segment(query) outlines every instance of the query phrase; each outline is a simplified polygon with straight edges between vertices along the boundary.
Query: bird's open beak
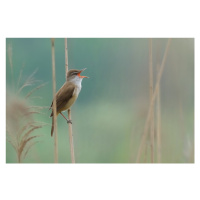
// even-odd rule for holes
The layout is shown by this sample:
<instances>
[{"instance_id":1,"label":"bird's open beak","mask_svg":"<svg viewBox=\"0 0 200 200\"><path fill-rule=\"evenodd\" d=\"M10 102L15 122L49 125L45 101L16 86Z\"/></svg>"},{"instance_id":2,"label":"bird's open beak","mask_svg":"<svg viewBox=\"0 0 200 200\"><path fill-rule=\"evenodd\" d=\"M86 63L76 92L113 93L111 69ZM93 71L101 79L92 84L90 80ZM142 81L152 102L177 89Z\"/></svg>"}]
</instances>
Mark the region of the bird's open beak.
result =
<instances>
[{"instance_id":1,"label":"bird's open beak","mask_svg":"<svg viewBox=\"0 0 200 200\"><path fill-rule=\"evenodd\" d=\"M81 73L88 68L85 68L81 70L80 71L78 74L79 77L82 78L90 78L86 76L81 76Z\"/></svg>"}]
</instances>

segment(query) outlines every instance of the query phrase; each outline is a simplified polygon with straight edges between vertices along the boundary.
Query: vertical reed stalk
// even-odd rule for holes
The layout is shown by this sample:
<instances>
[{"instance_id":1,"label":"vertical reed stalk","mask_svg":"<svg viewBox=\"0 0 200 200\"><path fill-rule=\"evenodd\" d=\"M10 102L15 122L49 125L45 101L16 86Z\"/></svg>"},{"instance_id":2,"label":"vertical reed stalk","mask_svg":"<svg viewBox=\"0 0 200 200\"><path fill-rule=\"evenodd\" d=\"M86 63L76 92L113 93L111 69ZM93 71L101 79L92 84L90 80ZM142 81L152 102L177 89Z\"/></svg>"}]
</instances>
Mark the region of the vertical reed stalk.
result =
<instances>
[{"instance_id":1,"label":"vertical reed stalk","mask_svg":"<svg viewBox=\"0 0 200 200\"><path fill-rule=\"evenodd\" d=\"M157 103L157 124L156 129L157 131L156 130L157 136L157 162L160 163L161 163L161 118L160 103L160 84L159 84L158 88L157 101L156 99ZM159 68L159 65L157 65L157 75L159 71L160 66Z\"/></svg>"},{"instance_id":2,"label":"vertical reed stalk","mask_svg":"<svg viewBox=\"0 0 200 200\"><path fill-rule=\"evenodd\" d=\"M13 68L13 62L12 57L13 53L12 48L12 44L10 44L12 43L8 44L8 57L11 70L12 84L13 90L15 87L14 75Z\"/></svg>"},{"instance_id":3,"label":"vertical reed stalk","mask_svg":"<svg viewBox=\"0 0 200 200\"><path fill-rule=\"evenodd\" d=\"M74 148L73 139L72 124L70 123L68 124L69 132L70 148L71 155L71 159L72 163L75 163L75 159ZM67 42L67 38L65 38L65 62L66 76L66 80L67 80L68 64L68 53ZM71 120L71 111L72 110L68 109L68 119Z\"/></svg>"},{"instance_id":4,"label":"vertical reed stalk","mask_svg":"<svg viewBox=\"0 0 200 200\"><path fill-rule=\"evenodd\" d=\"M151 104L151 100L153 96L153 72L152 55L152 39L149 39L149 82L150 80L149 84L150 88L149 87L150 93L150 102ZM153 104L152 112L150 118L150 133L151 149L151 161L153 164L154 160L154 106Z\"/></svg>"},{"instance_id":5,"label":"vertical reed stalk","mask_svg":"<svg viewBox=\"0 0 200 200\"><path fill-rule=\"evenodd\" d=\"M144 130L141 141L138 152L136 162L139 162L141 155L144 144L145 140L146 142L147 132L149 128L149 125L153 109L156 96L157 96L159 84L162 76L165 64L166 59L168 52L171 40L172 39L168 39L167 46L166 44L165 52L163 57L162 62L158 75L157 81L155 87L155 88L152 99L151 98L151 103L150 103L148 112L147 117L144 128Z\"/></svg>"},{"instance_id":6,"label":"vertical reed stalk","mask_svg":"<svg viewBox=\"0 0 200 200\"><path fill-rule=\"evenodd\" d=\"M54 162L57 163L58 163L58 144L57 127L57 117L56 112L57 114L56 98L56 83L55 66L55 52L54 39L51 39L52 49L52 70L53 86L53 110L54 116L53 114L54 128Z\"/></svg>"},{"instance_id":7,"label":"vertical reed stalk","mask_svg":"<svg viewBox=\"0 0 200 200\"><path fill-rule=\"evenodd\" d=\"M144 148L144 162L146 163L147 162L148 152L148 148L149 146L147 142L146 143L146 144Z\"/></svg>"},{"instance_id":8,"label":"vertical reed stalk","mask_svg":"<svg viewBox=\"0 0 200 200\"><path fill-rule=\"evenodd\" d=\"M21 163L21 157L19 151L17 153L17 157L18 163Z\"/></svg>"}]
</instances>

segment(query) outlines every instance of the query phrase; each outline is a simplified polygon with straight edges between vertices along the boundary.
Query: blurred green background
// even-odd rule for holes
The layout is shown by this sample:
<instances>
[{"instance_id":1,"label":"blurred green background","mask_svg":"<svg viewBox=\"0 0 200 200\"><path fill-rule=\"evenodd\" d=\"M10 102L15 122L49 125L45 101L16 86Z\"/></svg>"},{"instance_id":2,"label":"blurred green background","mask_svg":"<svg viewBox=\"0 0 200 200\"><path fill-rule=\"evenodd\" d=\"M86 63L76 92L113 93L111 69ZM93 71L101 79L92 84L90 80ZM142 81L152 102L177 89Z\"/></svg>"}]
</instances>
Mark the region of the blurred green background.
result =
<instances>
[{"instance_id":1,"label":"blurred green background","mask_svg":"<svg viewBox=\"0 0 200 200\"><path fill-rule=\"evenodd\" d=\"M84 79L82 83L82 89L76 102L72 107L72 116L76 163L135 163L139 146L143 132L149 104L149 38L143 38L68 38L68 49L69 69L80 69L87 68L83 75L89 76L89 79ZM160 85L161 113L161 159L163 163L179 163L194 162L194 39L186 38L176 39L172 39ZM26 38L6 38L7 53L6 60L6 88L7 92L16 93L17 82L22 69L23 71L19 85L23 85L24 81L36 70L34 78L41 81L37 84L46 83L45 86L36 91L32 95L40 98L28 98L28 105L46 106L50 106L52 101L52 71L51 42L50 38L43 39L37 38L32 39ZM35 114L35 120L49 124L33 132L33 135L42 135L34 140L40 141L32 147L23 161L25 163L54 163L54 139L50 136L51 124L50 111L46 107L41 114ZM71 163L70 152L68 126L62 116L58 116L58 137L59 163ZM65 81L65 62L64 39L60 38L55 40L56 80L56 91L62 86ZM156 81L156 67L162 60L166 45L168 39L163 39L153 39L153 53L154 85ZM17 163L16 152L11 145L7 140L6 145L6 163ZM142 158L141 162L150 162L150 142L147 137L146 146L146 159ZM12 76L8 53L8 45L12 46L13 77ZM38 84L24 88L20 94L21 99ZM63 112L66 116L68 112Z\"/></svg>"}]
</instances>

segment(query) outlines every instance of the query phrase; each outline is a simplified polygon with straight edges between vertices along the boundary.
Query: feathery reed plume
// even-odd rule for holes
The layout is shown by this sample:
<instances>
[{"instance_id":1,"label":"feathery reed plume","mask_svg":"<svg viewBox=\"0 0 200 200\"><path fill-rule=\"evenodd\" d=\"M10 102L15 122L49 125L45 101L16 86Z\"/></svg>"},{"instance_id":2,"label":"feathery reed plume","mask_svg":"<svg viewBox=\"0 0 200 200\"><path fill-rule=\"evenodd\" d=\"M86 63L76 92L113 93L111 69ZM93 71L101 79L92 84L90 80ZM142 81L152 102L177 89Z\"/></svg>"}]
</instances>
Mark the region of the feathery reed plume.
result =
<instances>
[{"instance_id":1,"label":"feathery reed plume","mask_svg":"<svg viewBox=\"0 0 200 200\"><path fill-rule=\"evenodd\" d=\"M35 72L30 75L24 83L20 86L21 79L23 70L21 68L20 74L18 78L17 84L14 83L13 69L12 52L12 46L8 44L8 55L9 61L11 68L12 84L17 86L15 92L7 90L6 93L6 125L7 141L12 145L16 152L18 162L21 163L26 156L32 146L38 142L38 141L33 140L40 135L33 135L33 132L37 129L42 128L46 123L36 122L34 119L34 114L41 114L40 110L45 107L39 106L29 106L27 99L37 90L43 86L43 84L37 86L33 89L24 97L19 96L20 92L27 86L31 86L38 81L33 79ZM14 87L13 85L13 89L15 89Z\"/></svg>"},{"instance_id":2,"label":"feathery reed plume","mask_svg":"<svg viewBox=\"0 0 200 200\"><path fill-rule=\"evenodd\" d=\"M139 162L141 155L145 140L146 140L147 134L149 127L149 125L153 109L156 96L157 96L159 84L162 76L168 52L171 40L172 39L168 39L168 40L165 50L164 55L162 61L162 62L158 75L157 81L155 87L155 88L152 99L151 98L151 103L150 103L148 112L147 117L144 128L144 130L141 141L138 152L136 162Z\"/></svg>"},{"instance_id":3,"label":"feathery reed plume","mask_svg":"<svg viewBox=\"0 0 200 200\"><path fill-rule=\"evenodd\" d=\"M69 129L69 133L70 145L71 159L72 163L75 163L75 158L74 149L73 138L72 125L70 122L68 125ZM67 80L68 64L68 55L67 42L67 38L65 38L65 62L66 76L66 80ZM71 111L72 110L68 109L68 119L71 120Z\"/></svg>"},{"instance_id":4,"label":"feathery reed plume","mask_svg":"<svg viewBox=\"0 0 200 200\"><path fill-rule=\"evenodd\" d=\"M53 113L57 113L56 98L56 83L55 66L55 51L54 40L52 37L51 41L52 49L52 71L53 87ZM58 163L58 144L57 127L57 118L56 114L53 114L53 118L52 118L54 126L54 162L57 163Z\"/></svg>"},{"instance_id":5,"label":"feathery reed plume","mask_svg":"<svg viewBox=\"0 0 200 200\"><path fill-rule=\"evenodd\" d=\"M33 115L36 113L40 113L40 112L36 110L36 111L32 109L34 107L28 106L28 105L26 100L18 97L19 96L8 94L8 91L7 94L6 115L6 125L7 139L13 147L15 150L17 154L17 159L20 164L22 161L26 156L31 147L39 141L34 141L32 140L40 135L33 135L34 130L41 128L44 124L37 122L33 119Z\"/></svg>"},{"instance_id":6,"label":"feathery reed plume","mask_svg":"<svg viewBox=\"0 0 200 200\"><path fill-rule=\"evenodd\" d=\"M149 39L149 82L150 80L149 84L150 88L149 87L150 93L150 103L153 96L153 72L152 55L152 39L153 38ZM150 133L151 149L151 161L153 164L154 160L154 106L153 104L152 112L150 118Z\"/></svg>"},{"instance_id":7,"label":"feathery reed plume","mask_svg":"<svg viewBox=\"0 0 200 200\"><path fill-rule=\"evenodd\" d=\"M34 75L36 74L37 70L35 70L26 80L20 88L18 89L17 94L20 94L22 90L26 87L31 86L37 82L39 82L39 81L34 79ZM20 79L19 80L18 82L20 83ZM21 72L20 75L21 76L22 76ZM18 77L20 78L22 77Z\"/></svg>"}]
</instances>

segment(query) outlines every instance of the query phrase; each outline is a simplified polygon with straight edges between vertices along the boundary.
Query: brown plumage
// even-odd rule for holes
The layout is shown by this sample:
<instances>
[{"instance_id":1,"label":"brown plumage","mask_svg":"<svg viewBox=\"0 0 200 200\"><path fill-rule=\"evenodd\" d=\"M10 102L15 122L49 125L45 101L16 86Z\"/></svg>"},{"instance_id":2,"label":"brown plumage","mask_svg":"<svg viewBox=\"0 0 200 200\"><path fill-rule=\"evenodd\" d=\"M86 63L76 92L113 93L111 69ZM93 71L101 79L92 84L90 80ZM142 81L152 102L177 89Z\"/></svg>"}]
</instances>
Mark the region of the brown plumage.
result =
<instances>
[{"instance_id":1,"label":"brown plumage","mask_svg":"<svg viewBox=\"0 0 200 200\"><path fill-rule=\"evenodd\" d=\"M86 70L84 69L82 70L72 70L68 71L67 78L67 82L64 83L64 84L59 90L56 94L56 104L57 110L56 117L63 111L68 110L76 100L78 96L81 89L81 83L83 78L88 78L88 77L80 75L82 71ZM53 100L51 105L50 108L51 110L52 108L52 112L50 116L51 118L52 116L52 121L51 136L53 135L54 127L53 113ZM71 124L71 121L66 119L68 123L70 122Z\"/></svg>"},{"instance_id":2,"label":"brown plumage","mask_svg":"<svg viewBox=\"0 0 200 200\"><path fill-rule=\"evenodd\" d=\"M66 82L56 94L56 101L57 111L57 115L64 110L68 109L69 108L64 109L69 99L72 98L75 87L75 85L74 84L69 82L69 83ZM53 115L53 109L52 112L50 116L51 118ZM53 104L53 100L51 106L50 108L52 108Z\"/></svg>"}]
</instances>

